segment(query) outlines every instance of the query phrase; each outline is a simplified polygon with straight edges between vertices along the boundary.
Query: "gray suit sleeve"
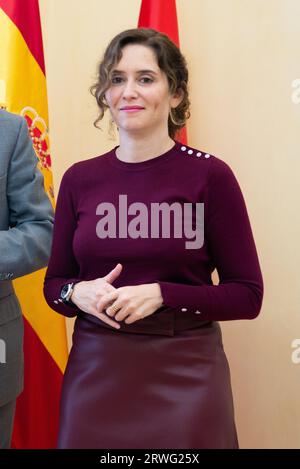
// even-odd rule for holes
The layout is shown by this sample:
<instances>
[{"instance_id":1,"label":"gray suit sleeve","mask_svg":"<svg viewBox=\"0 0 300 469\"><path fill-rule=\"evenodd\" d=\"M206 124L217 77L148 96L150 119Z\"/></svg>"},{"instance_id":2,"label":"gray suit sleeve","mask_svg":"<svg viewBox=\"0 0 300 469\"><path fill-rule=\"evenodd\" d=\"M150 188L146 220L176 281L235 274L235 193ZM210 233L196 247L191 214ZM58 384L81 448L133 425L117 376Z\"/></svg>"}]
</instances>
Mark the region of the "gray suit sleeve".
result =
<instances>
[{"instance_id":1,"label":"gray suit sleeve","mask_svg":"<svg viewBox=\"0 0 300 469\"><path fill-rule=\"evenodd\" d=\"M34 152L25 119L21 119L17 140L11 156L7 177L7 190L6 194L9 211L9 229L0 231L0 273L9 273L10 280L30 273L47 265L51 247L53 222L53 209L44 189L43 176L37 166L38 159Z\"/></svg>"}]
</instances>

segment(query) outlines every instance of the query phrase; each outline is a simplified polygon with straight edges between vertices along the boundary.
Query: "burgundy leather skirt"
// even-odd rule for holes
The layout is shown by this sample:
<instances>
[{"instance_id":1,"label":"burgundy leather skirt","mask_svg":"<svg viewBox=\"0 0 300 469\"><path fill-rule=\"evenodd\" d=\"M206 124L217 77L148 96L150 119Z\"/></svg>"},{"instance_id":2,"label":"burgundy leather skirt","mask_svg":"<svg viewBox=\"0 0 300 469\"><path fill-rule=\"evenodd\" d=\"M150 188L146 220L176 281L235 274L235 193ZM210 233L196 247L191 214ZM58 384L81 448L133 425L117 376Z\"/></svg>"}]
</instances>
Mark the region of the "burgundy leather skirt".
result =
<instances>
[{"instance_id":1,"label":"burgundy leather skirt","mask_svg":"<svg viewBox=\"0 0 300 469\"><path fill-rule=\"evenodd\" d=\"M61 411L58 447L63 448L178 449L205 448L238 448L238 444L235 425L229 367L223 348L220 327L217 322L204 323L201 327L177 331L173 336L154 334L125 332L107 327L101 327L83 317L78 317L75 324L72 347L64 379L61 402Z\"/></svg>"}]
</instances>

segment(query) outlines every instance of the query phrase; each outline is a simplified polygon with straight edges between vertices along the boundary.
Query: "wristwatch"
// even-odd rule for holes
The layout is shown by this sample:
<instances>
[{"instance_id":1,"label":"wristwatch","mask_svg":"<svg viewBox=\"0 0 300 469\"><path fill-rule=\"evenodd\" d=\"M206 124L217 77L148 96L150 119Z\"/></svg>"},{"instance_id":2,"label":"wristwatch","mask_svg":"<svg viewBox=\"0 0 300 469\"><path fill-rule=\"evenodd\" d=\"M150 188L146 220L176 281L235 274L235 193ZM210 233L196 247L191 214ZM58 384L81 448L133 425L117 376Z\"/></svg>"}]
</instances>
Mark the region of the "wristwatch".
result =
<instances>
[{"instance_id":1,"label":"wristwatch","mask_svg":"<svg viewBox=\"0 0 300 469\"><path fill-rule=\"evenodd\" d=\"M60 295L61 300L66 304L71 305L73 305L72 301L70 299L74 289L74 283L70 283L66 284L62 287Z\"/></svg>"}]
</instances>

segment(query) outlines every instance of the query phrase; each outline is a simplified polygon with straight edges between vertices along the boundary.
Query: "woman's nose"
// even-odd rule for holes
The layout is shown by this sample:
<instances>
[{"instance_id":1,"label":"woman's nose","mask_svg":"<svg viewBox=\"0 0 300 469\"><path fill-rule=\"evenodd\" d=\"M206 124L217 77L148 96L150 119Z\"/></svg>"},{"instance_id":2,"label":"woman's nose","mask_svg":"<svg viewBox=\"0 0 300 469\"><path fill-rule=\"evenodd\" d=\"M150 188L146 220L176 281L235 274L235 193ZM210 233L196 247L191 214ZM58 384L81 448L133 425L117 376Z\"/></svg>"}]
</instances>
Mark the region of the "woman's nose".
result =
<instances>
[{"instance_id":1,"label":"woman's nose","mask_svg":"<svg viewBox=\"0 0 300 469\"><path fill-rule=\"evenodd\" d=\"M135 81L136 80L132 80L128 79L125 84L123 91L123 97L127 98L136 97L137 95L137 85Z\"/></svg>"}]
</instances>

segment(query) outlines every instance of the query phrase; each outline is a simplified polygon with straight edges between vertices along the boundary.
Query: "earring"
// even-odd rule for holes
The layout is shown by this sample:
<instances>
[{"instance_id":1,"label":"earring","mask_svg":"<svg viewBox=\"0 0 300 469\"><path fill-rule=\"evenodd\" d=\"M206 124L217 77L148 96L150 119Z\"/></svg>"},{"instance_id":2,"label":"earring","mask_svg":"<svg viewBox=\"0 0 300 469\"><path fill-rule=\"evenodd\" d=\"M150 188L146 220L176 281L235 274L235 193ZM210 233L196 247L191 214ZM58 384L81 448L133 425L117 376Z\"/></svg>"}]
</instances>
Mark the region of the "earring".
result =
<instances>
[{"instance_id":1,"label":"earring","mask_svg":"<svg viewBox=\"0 0 300 469\"><path fill-rule=\"evenodd\" d=\"M109 119L108 130L108 135L109 135L111 140L115 140L116 138L115 130L114 126L114 122L112 118Z\"/></svg>"},{"instance_id":2,"label":"earring","mask_svg":"<svg viewBox=\"0 0 300 469\"><path fill-rule=\"evenodd\" d=\"M116 135L115 130L114 121L111 117L109 120L109 128L108 133L110 137L111 140L116 140Z\"/></svg>"}]
</instances>

